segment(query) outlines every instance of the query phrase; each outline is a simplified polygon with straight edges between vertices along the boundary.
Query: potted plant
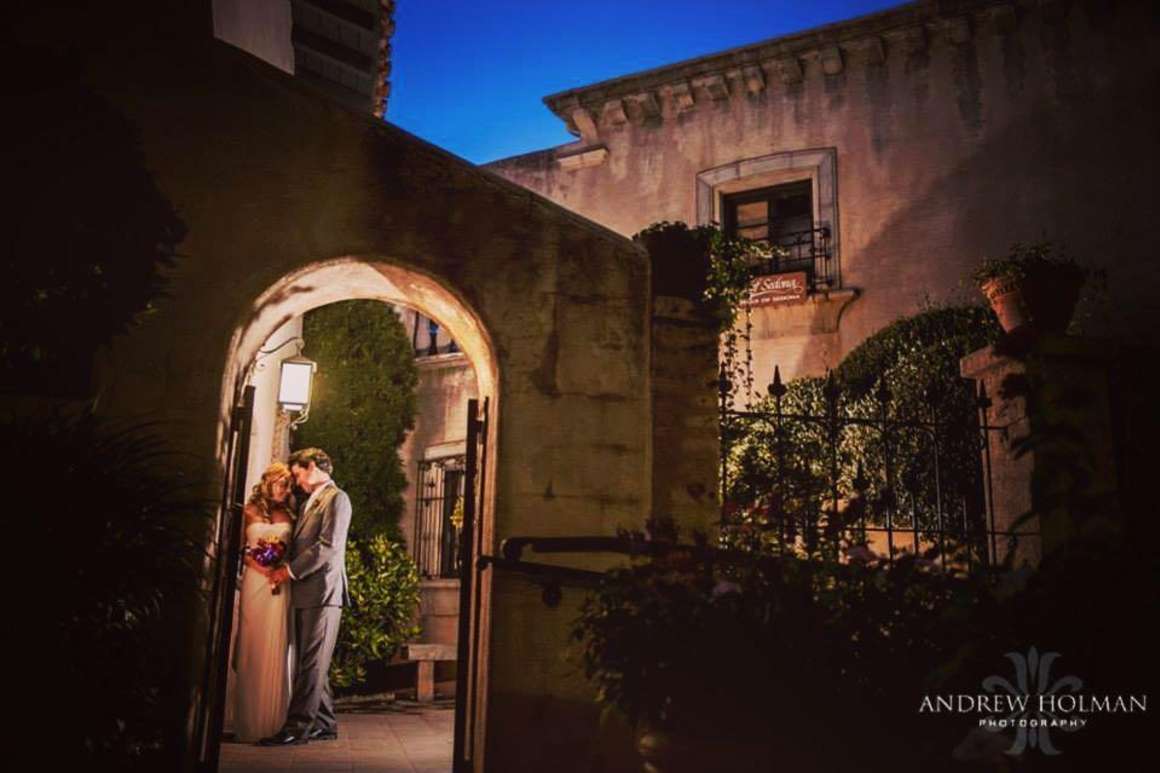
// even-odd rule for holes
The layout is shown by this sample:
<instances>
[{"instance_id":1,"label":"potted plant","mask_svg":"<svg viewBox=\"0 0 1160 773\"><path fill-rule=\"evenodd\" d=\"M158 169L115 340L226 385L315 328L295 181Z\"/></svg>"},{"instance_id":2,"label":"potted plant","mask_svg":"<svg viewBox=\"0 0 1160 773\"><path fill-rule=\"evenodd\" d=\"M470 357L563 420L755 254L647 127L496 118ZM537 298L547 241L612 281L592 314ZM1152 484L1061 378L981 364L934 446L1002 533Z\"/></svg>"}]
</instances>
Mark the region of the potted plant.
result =
<instances>
[{"instance_id":1,"label":"potted plant","mask_svg":"<svg viewBox=\"0 0 1160 773\"><path fill-rule=\"evenodd\" d=\"M1059 247L1048 241L1029 244L1014 243L1006 256L986 259L974 275L975 281L995 312L1005 333L1062 334L1067 328L1076 307L1081 289L1090 272L1064 253Z\"/></svg>"}]
</instances>

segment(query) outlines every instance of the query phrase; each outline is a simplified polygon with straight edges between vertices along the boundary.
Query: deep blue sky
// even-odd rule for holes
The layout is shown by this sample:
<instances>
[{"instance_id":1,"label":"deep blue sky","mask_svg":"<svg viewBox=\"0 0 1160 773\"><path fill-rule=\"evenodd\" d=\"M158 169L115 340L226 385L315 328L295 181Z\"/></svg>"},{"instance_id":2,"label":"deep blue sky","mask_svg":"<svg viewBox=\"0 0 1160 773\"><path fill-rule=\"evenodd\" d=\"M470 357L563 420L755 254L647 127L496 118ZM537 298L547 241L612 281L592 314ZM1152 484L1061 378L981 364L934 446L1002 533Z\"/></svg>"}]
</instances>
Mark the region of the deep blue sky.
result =
<instances>
[{"instance_id":1,"label":"deep blue sky","mask_svg":"<svg viewBox=\"0 0 1160 773\"><path fill-rule=\"evenodd\" d=\"M393 45L393 85L386 119L477 164L573 140L540 100L547 94L900 5L899 0L725 0L719 3L692 0L398 0Z\"/></svg>"}]
</instances>

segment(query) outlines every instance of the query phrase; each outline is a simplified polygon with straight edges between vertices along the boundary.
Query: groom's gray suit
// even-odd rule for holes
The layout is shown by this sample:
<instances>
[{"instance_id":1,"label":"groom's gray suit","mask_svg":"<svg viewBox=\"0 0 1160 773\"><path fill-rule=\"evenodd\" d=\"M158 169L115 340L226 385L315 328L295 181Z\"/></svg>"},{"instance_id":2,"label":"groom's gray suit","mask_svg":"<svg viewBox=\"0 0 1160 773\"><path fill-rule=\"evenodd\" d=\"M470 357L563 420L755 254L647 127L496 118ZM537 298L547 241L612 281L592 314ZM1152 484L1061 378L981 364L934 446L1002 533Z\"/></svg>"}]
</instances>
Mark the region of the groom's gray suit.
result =
<instances>
[{"instance_id":1,"label":"groom's gray suit","mask_svg":"<svg viewBox=\"0 0 1160 773\"><path fill-rule=\"evenodd\" d=\"M314 731L330 732L338 730L328 673L338 633L342 609L350 603L345 565L345 551L352 510L348 495L331 482L310 499L295 524L288 565L292 578L291 589L297 652L297 660L290 706L284 727L301 736Z\"/></svg>"}]
</instances>

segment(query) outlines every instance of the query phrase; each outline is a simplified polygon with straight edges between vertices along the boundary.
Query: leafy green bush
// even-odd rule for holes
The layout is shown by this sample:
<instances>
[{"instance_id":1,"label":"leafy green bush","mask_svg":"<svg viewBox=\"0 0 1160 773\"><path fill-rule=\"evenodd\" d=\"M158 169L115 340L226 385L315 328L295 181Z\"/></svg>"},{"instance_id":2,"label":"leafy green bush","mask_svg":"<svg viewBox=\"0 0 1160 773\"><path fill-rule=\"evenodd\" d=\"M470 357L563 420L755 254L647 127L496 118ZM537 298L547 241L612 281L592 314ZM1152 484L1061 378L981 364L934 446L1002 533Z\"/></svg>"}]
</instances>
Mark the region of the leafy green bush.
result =
<instances>
[{"instance_id":1,"label":"leafy green bush","mask_svg":"<svg viewBox=\"0 0 1160 773\"><path fill-rule=\"evenodd\" d=\"M799 770L936 770L963 731L953 723L924 728L915 708L933 673L954 656L964 631L947 623L979 594L977 578L940 573L912 555L890 565L751 556L746 562L707 561L679 549L657 559L612 571L583 606L573 628L580 664L596 688L598 702L621 711L638 728L658 728L696 739L690 751L716 763L679 769L768 770L773 762ZM833 728L841 728L842 743L832 743ZM882 766L871 759L880 753Z\"/></svg>"},{"instance_id":2,"label":"leafy green bush","mask_svg":"<svg viewBox=\"0 0 1160 773\"><path fill-rule=\"evenodd\" d=\"M14 676L31 682L17 691L31 700L31 734L42 728L50 737L52 758L57 762L83 760L85 769L150 770L177 769L175 740L182 737L194 659L190 652L205 641L192 639L204 602L200 589L211 504L199 498L204 487L188 477L191 461L168 452L150 427L115 427L88 415L5 422L0 429L9 463L19 459L20 498L13 527L20 540L13 556L12 576L28 584L17 595L28 595L32 607L19 624L20 664Z\"/></svg>"},{"instance_id":3,"label":"leafy green bush","mask_svg":"<svg viewBox=\"0 0 1160 773\"><path fill-rule=\"evenodd\" d=\"M419 578L416 566L402 543L393 541L382 535L376 535L364 541L348 540L346 565L353 606L344 613L330 672L331 681L335 686L345 688L358 684L366 678L366 664L371 661L389 659L402 644L415 638L420 632L414 622L419 599Z\"/></svg>"},{"instance_id":4,"label":"leafy green bush","mask_svg":"<svg viewBox=\"0 0 1160 773\"><path fill-rule=\"evenodd\" d=\"M732 326L741 302L747 298L753 267L777 254L784 255L786 249L727 235L716 225L703 225L690 228L683 222L658 221L633 236L649 253L653 269L653 295L671 295L699 302L704 310L719 320L723 330Z\"/></svg>"},{"instance_id":5,"label":"leafy green bush","mask_svg":"<svg viewBox=\"0 0 1160 773\"><path fill-rule=\"evenodd\" d=\"M418 379L411 342L399 318L389 305L376 301L346 301L321 307L304 316L305 353L318 363L309 420L294 432L295 446L323 448L334 461L336 478L351 498L353 509L351 532L356 538L384 534L399 538L398 521L402 511L406 478L398 451L407 431L413 427Z\"/></svg>"}]
</instances>

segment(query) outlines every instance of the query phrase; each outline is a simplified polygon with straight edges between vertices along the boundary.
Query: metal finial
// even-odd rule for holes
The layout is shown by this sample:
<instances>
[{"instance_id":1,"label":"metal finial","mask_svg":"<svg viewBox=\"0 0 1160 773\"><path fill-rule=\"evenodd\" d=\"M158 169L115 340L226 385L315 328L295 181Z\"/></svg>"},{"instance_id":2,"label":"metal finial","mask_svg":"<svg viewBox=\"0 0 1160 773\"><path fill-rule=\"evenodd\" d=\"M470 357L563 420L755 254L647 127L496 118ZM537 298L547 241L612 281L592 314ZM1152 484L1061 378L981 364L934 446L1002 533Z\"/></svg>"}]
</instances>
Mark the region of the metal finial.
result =
<instances>
[{"instance_id":1,"label":"metal finial","mask_svg":"<svg viewBox=\"0 0 1160 773\"><path fill-rule=\"evenodd\" d=\"M976 398L976 406L983 409L991 407L992 403L986 390L985 383L981 380L978 382L979 386Z\"/></svg>"},{"instance_id":2,"label":"metal finial","mask_svg":"<svg viewBox=\"0 0 1160 773\"><path fill-rule=\"evenodd\" d=\"M882 377L879 381L878 389L876 391L876 398L879 402L884 404L889 402L892 398L892 394L888 387L885 377Z\"/></svg>"},{"instance_id":3,"label":"metal finial","mask_svg":"<svg viewBox=\"0 0 1160 773\"><path fill-rule=\"evenodd\" d=\"M775 398L780 398L786 394L787 390L781 379L779 367L775 365L775 370L773 380L769 386L768 389L769 394Z\"/></svg>"},{"instance_id":4,"label":"metal finial","mask_svg":"<svg viewBox=\"0 0 1160 773\"><path fill-rule=\"evenodd\" d=\"M852 482L855 490L858 492L864 492L868 486L868 481L865 477L862 462L859 460L857 464L855 477Z\"/></svg>"},{"instance_id":5,"label":"metal finial","mask_svg":"<svg viewBox=\"0 0 1160 773\"><path fill-rule=\"evenodd\" d=\"M828 409L833 410L836 405L839 393L839 390L837 382L832 371L827 368L827 372L823 389L823 394L826 399Z\"/></svg>"}]
</instances>

